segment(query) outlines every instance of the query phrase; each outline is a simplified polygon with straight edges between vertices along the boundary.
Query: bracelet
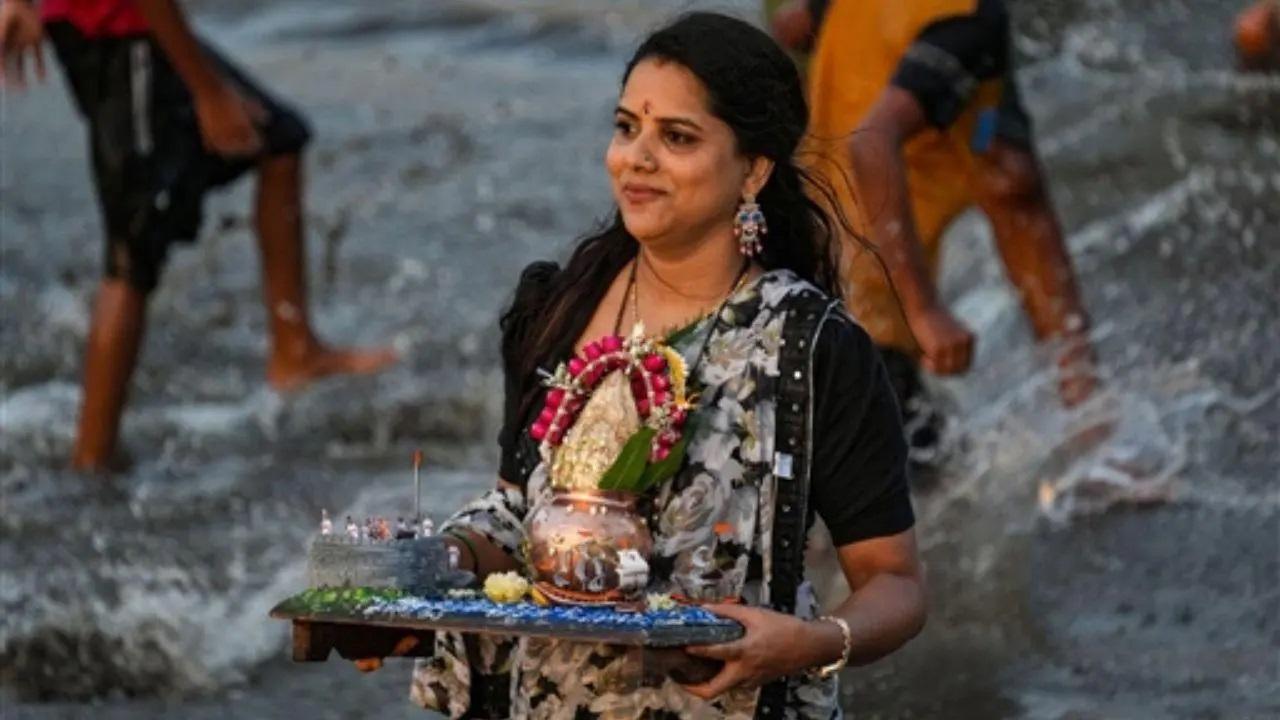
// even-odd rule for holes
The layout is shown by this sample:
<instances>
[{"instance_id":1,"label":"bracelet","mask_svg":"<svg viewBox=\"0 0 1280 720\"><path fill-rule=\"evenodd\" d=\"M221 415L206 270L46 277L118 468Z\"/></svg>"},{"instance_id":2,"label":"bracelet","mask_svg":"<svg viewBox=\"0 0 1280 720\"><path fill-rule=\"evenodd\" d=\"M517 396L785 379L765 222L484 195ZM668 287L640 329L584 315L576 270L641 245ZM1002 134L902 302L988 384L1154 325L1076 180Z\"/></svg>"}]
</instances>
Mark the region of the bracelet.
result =
<instances>
[{"instance_id":1,"label":"bracelet","mask_svg":"<svg viewBox=\"0 0 1280 720\"><path fill-rule=\"evenodd\" d=\"M826 665L808 670L810 675L819 679L825 679L834 675L844 668L852 651L853 639L851 630L847 622L842 618L834 616L822 616L814 620L819 622L823 621L832 622L840 628L842 634L843 648L840 657L835 661Z\"/></svg>"},{"instance_id":2,"label":"bracelet","mask_svg":"<svg viewBox=\"0 0 1280 720\"><path fill-rule=\"evenodd\" d=\"M472 572L478 574L479 564L479 557L471 541L460 531L450 528L446 528L442 533L458 540L465 546L472 559L473 563Z\"/></svg>"}]
</instances>

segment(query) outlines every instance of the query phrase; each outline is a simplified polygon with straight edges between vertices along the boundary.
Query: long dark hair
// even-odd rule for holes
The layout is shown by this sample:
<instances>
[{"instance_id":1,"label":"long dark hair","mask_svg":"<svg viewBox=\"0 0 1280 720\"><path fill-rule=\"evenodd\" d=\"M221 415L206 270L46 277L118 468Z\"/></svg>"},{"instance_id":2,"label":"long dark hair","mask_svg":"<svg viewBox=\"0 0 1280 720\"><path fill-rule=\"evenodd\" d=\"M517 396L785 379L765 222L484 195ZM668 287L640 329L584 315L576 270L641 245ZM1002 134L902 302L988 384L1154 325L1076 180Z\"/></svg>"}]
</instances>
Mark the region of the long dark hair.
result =
<instances>
[{"instance_id":1,"label":"long dark hair","mask_svg":"<svg viewBox=\"0 0 1280 720\"><path fill-rule=\"evenodd\" d=\"M765 270L788 269L834 297L840 297L837 223L848 230L827 184L796 165L795 157L808 124L808 111L799 74L793 62L766 33L739 19L715 13L697 12L683 15L642 42L627 65L621 81L623 86L638 63L651 58L678 63L699 79L710 98L711 112L732 128L739 152L748 157L763 156L775 162L773 172L757 198L769 225L758 260ZM606 225L579 241L563 270L549 263L533 265L528 272L542 276L522 278L522 289L502 318L504 363L508 376L522 379L519 417L525 417L539 386L534 380L538 368L566 357L616 276L638 252L638 244L625 227L617 210ZM837 216L830 216L810 193L818 194Z\"/></svg>"}]
</instances>

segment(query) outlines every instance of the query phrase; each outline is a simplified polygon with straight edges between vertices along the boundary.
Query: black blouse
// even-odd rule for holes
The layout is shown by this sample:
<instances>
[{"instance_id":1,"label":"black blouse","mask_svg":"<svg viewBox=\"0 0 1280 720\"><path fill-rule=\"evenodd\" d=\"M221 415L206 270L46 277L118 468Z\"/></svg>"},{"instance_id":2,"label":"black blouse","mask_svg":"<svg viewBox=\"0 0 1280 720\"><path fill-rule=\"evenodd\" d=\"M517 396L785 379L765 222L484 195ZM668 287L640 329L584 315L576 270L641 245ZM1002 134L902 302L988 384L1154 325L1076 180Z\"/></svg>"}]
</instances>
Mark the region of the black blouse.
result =
<instances>
[{"instance_id":1,"label":"black blouse","mask_svg":"<svg viewBox=\"0 0 1280 720\"><path fill-rule=\"evenodd\" d=\"M914 525L914 517L907 484L907 447L895 395L876 347L864 330L849 319L839 316L825 324L815 347L814 388L814 451L811 472L811 505L829 528L835 546L901 533ZM537 445L526 431L540 408L533 406L525 417L520 417L521 397L538 377L520 377L510 339L529 330L509 325L504 328L504 420L498 439L501 450L500 475L505 480L522 487L538 461ZM515 302L542 302L556 267L549 263L534 263L522 274Z\"/></svg>"}]
</instances>

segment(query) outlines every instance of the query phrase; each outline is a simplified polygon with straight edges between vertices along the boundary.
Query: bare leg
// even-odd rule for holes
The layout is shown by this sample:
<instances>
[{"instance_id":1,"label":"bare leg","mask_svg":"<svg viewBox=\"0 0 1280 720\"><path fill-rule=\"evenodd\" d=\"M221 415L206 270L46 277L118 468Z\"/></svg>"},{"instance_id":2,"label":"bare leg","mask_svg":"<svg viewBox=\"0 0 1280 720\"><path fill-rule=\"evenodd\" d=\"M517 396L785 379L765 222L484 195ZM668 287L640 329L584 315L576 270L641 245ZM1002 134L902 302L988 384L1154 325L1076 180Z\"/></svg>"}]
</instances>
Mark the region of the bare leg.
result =
<instances>
[{"instance_id":1,"label":"bare leg","mask_svg":"<svg viewBox=\"0 0 1280 720\"><path fill-rule=\"evenodd\" d=\"M1097 383L1092 349L1087 339L1088 317L1083 307L1060 227L1035 156L1023 148L997 139L989 152L982 156L977 186L979 204L992 223L998 249L1009 277L1017 289L1038 340L1056 339L1066 344L1057 362L1061 372L1060 393L1066 405L1074 405L1086 399L1093 391Z\"/></svg>"},{"instance_id":2,"label":"bare leg","mask_svg":"<svg viewBox=\"0 0 1280 720\"><path fill-rule=\"evenodd\" d=\"M107 471L115 447L129 383L136 361L144 330L146 307L146 295L121 279L106 279L100 285L94 303L90 332L85 355L82 404L71 465L79 470Z\"/></svg>"},{"instance_id":3,"label":"bare leg","mask_svg":"<svg viewBox=\"0 0 1280 720\"><path fill-rule=\"evenodd\" d=\"M325 375L340 373L367 373L382 369L397 360L391 348L368 350L330 349L321 343L313 332L308 316L301 195L301 158L297 155L266 157L259 166L256 212L256 224L263 267L264 296L271 333L271 351L267 373L268 381L280 390L294 389Z\"/></svg>"}]
</instances>

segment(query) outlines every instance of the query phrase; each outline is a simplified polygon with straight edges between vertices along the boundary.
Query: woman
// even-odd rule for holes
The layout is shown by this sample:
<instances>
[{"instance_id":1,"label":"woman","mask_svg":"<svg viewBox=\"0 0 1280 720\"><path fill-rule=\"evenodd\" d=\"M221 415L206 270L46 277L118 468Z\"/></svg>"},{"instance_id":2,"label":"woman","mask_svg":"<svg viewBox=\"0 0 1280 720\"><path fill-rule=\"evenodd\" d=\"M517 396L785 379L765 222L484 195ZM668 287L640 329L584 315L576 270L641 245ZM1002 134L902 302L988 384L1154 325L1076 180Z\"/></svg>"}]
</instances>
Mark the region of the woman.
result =
<instances>
[{"instance_id":1,"label":"woman","mask_svg":"<svg viewBox=\"0 0 1280 720\"><path fill-rule=\"evenodd\" d=\"M502 325L507 400L499 486L458 512L443 528L478 575L518 567L523 517L545 499L546 472L529 432L543 396L539 370L552 367L593 339L633 328L683 329L669 340L683 355L699 398L684 467L655 494L650 524L655 540L652 587L709 601L709 609L743 623L747 633L736 643L688 648L688 653L724 661L722 672L702 685L682 686L669 679L646 684L637 678L635 654L616 647L527 639L515 644L441 635L435 657L416 668L413 698L450 714L528 717L831 717L838 714L835 669L880 658L916 635L924 621L923 591L905 480L905 445L892 389L870 339L829 299L838 295L831 222L806 194L807 182L792 160L808 119L795 67L769 37L741 20L696 12L649 36L628 63L606 162L618 211L611 226L579 243L564 269L538 262L526 270ZM816 510L831 531L852 594L830 617L815 619L817 602L803 576L803 533Z\"/></svg>"}]
</instances>

